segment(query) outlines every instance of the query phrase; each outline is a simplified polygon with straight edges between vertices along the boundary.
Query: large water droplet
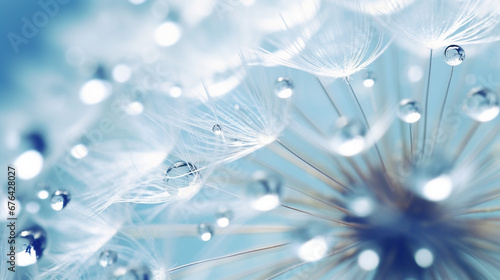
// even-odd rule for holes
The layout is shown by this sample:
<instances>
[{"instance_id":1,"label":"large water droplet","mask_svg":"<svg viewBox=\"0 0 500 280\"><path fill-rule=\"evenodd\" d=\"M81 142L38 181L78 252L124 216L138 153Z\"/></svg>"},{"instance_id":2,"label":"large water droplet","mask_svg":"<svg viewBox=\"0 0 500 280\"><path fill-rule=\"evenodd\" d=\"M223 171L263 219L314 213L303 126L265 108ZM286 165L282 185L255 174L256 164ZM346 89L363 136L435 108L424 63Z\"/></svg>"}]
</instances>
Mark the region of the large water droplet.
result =
<instances>
[{"instance_id":1,"label":"large water droplet","mask_svg":"<svg viewBox=\"0 0 500 280\"><path fill-rule=\"evenodd\" d=\"M46 246L47 240L46 233L40 226L36 225L23 230L16 236L16 261L17 265L22 266L28 266L33 264L37 262L40 257L42 257L44 250Z\"/></svg>"},{"instance_id":2,"label":"large water droplet","mask_svg":"<svg viewBox=\"0 0 500 280\"><path fill-rule=\"evenodd\" d=\"M365 137L367 132L365 126L360 121L356 120L349 120L342 118L338 121L336 129L330 141L330 145L334 151L341 155L346 156L353 156L363 151L365 147L366 143Z\"/></svg>"},{"instance_id":3,"label":"large water droplet","mask_svg":"<svg viewBox=\"0 0 500 280\"><path fill-rule=\"evenodd\" d=\"M99 265L103 267L107 267L112 265L116 263L118 258L118 254L114 251L110 250L105 250L101 252L99 256Z\"/></svg>"},{"instance_id":4,"label":"large water droplet","mask_svg":"<svg viewBox=\"0 0 500 280\"><path fill-rule=\"evenodd\" d=\"M255 209L261 211L268 211L273 209L279 206L282 193L282 182L280 178L274 175L270 175L264 178L259 178L254 182L247 187L247 195L251 201L251 206Z\"/></svg>"},{"instance_id":5,"label":"large water droplet","mask_svg":"<svg viewBox=\"0 0 500 280\"><path fill-rule=\"evenodd\" d=\"M274 87L274 91L277 96L284 99L288 98L292 96L294 87L293 83L289 78L283 77L279 77L275 82Z\"/></svg>"},{"instance_id":6,"label":"large water droplet","mask_svg":"<svg viewBox=\"0 0 500 280\"><path fill-rule=\"evenodd\" d=\"M460 46L456 45L450 45L445 49L444 54L444 60L448 65L452 66L456 66L461 64L465 58L465 52Z\"/></svg>"},{"instance_id":7,"label":"large water droplet","mask_svg":"<svg viewBox=\"0 0 500 280\"><path fill-rule=\"evenodd\" d=\"M222 128L219 124L215 124L212 128L213 133L217 135L223 134L222 133Z\"/></svg>"},{"instance_id":8,"label":"large water droplet","mask_svg":"<svg viewBox=\"0 0 500 280\"><path fill-rule=\"evenodd\" d=\"M167 183L167 191L172 195L183 195L192 190L195 185L197 185L200 178L200 175L196 167L192 163L181 161L179 161L172 164L167 170L164 175L164 182Z\"/></svg>"},{"instance_id":9,"label":"large water droplet","mask_svg":"<svg viewBox=\"0 0 500 280\"><path fill-rule=\"evenodd\" d=\"M214 229L213 226L207 223L200 223L198 227L198 232L201 240L205 241L209 241L212 237L214 233Z\"/></svg>"},{"instance_id":10,"label":"large water droplet","mask_svg":"<svg viewBox=\"0 0 500 280\"><path fill-rule=\"evenodd\" d=\"M70 194L68 191L64 190L57 190L52 194L50 204L52 209L56 211L59 211L65 208L69 202L71 198Z\"/></svg>"},{"instance_id":11,"label":"large water droplet","mask_svg":"<svg viewBox=\"0 0 500 280\"><path fill-rule=\"evenodd\" d=\"M400 102L398 110L398 117L403 121L407 123L414 123L418 121L421 117L421 112L420 105L416 101L408 99L405 99Z\"/></svg>"},{"instance_id":12,"label":"large water droplet","mask_svg":"<svg viewBox=\"0 0 500 280\"><path fill-rule=\"evenodd\" d=\"M499 114L500 110L498 100L498 96L490 90L485 88L473 88L468 94L466 99L464 103L464 110L468 116L477 121L482 122L486 122L492 120Z\"/></svg>"}]
</instances>

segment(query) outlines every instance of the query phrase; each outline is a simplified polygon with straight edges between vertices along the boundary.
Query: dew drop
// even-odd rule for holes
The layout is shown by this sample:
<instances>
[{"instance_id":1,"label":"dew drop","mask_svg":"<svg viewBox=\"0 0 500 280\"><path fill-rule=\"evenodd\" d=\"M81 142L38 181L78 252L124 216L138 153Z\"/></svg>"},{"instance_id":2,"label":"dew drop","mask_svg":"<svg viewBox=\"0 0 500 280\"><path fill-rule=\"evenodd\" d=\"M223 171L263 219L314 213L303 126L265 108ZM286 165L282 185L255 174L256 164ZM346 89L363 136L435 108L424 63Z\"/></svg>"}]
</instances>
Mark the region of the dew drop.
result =
<instances>
[{"instance_id":1,"label":"dew drop","mask_svg":"<svg viewBox=\"0 0 500 280\"><path fill-rule=\"evenodd\" d=\"M413 100L407 99L403 99L399 104L398 113L398 117L403 121L407 123L414 123L418 121L421 117L421 111L419 103Z\"/></svg>"},{"instance_id":2,"label":"dew drop","mask_svg":"<svg viewBox=\"0 0 500 280\"><path fill-rule=\"evenodd\" d=\"M137 273L134 269L129 269L125 267L119 267L114 271L113 275L115 276L114 280L143 280L144 278L142 278L141 279ZM146 279L148 279L149 278L145 278Z\"/></svg>"},{"instance_id":3,"label":"dew drop","mask_svg":"<svg viewBox=\"0 0 500 280\"><path fill-rule=\"evenodd\" d=\"M358 257L358 264L362 269L366 271L370 271L375 269L379 266L380 259L379 255L373 250L369 250L369 249L361 252Z\"/></svg>"},{"instance_id":4,"label":"dew drop","mask_svg":"<svg viewBox=\"0 0 500 280\"><path fill-rule=\"evenodd\" d=\"M70 194L68 191L64 190L57 190L52 194L50 204L52 209L56 211L59 211L65 208L69 202L71 198Z\"/></svg>"},{"instance_id":5,"label":"dew drop","mask_svg":"<svg viewBox=\"0 0 500 280\"><path fill-rule=\"evenodd\" d=\"M292 96L294 87L293 82L289 79L285 77L279 77L275 82L274 87L274 91L276 95L280 98L284 99L288 98Z\"/></svg>"},{"instance_id":6,"label":"dew drop","mask_svg":"<svg viewBox=\"0 0 500 280\"><path fill-rule=\"evenodd\" d=\"M41 183L43 184L38 185L37 190L37 197L42 200L44 200L48 198L50 194L50 187L48 185Z\"/></svg>"},{"instance_id":7,"label":"dew drop","mask_svg":"<svg viewBox=\"0 0 500 280\"><path fill-rule=\"evenodd\" d=\"M349 120L342 118L338 121L336 129L333 135L330 140L330 146L339 154L345 156L353 156L363 151L365 147L366 143L365 137L367 132L365 126L360 121L356 120Z\"/></svg>"},{"instance_id":8,"label":"dew drop","mask_svg":"<svg viewBox=\"0 0 500 280\"><path fill-rule=\"evenodd\" d=\"M163 181L167 184L167 192L174 196L181 195L187 195L188 193L193 191L193 187L195 187L200 179L200 175L196 167L192 163L181 161L179 161L172 164L165 172Z\"/></svg>"},{"instance_id":9,"label":"dew drop","mask_svg":"<svg viewBox=\"0 0 500 280\"><path fill-rule=\"evenodd\" d=\"M213 133L217 135L221 135L222 133L222 128L219 124L215 124L212 128Z\"/></svg>"},{"instance_id":10,"label":"dew drop","mask_svg":"<svg viewBox=\"0 0 500 280\"><path fill-rule=\"evenodd\" d=\"M159 46L164 47L172 46L178 42L182 35L182 30L180 26L176 23L175 22L167 21L158 26L155 31L154 36L156 42Z\"/></svg>"},{"instance_id":11,"label":"dew drop","mask_svg":"<svg viewBox=\"0 0 500 280\"><path fill-rule=\"evenodd\" d=\"M369 88L373 87L375 83L375 78L374 78L372 73L371 72L367 72L364 78L363 82L363 86Z\"/></svg>"},{"instance_id":12,"label":"dew drop","mask_svg":"<svg viewBox=\"0 0 500 280\"><path fill-rule=\"evenodd\" d=\"M99 79L93 79L88 81L84 84L80 90L79 96L81 101L85 104L91 105L99 103L103 101L109 97L112 91L111 86L107 81Z\"/></svg>"},{"instance_id":13,"label":"dew drop","mask_svg":"<svg viewBox=\"0 0 500 280\"><path fill-rule=\"evenodd\" d=\"M273 209L279 206L282 192L282 182L280 178L276 176L272 175L265 178L260 178L254 182L250 184L247 188L247 195L251 201L251 206L255 209L259 211L268 211Z\"/></svg>"},{"instance_id":14,"label":"dew drop","mask_svg":"<svg viewBox=\"0 0 500 280\"><path fill-rule=\"evenodd\" d=\"M72 147L71 151L70 152L73 157L77 159L81 159L87 156L88 154L88 148L83 144L79 143Z\"/></svg>"},{"instance_id":15,"label":"dew drop","mask_svg":"<svg viewBox=\"0 0 500 280\"><path fill-rule=\"evenodd\" d=\"M464 110L469 117L477 121L482 122L486 122L492 120L499 114L500 110L498 100L498 96L490 90L485 88L473 88L468 94L464 103Z\"/></svg>"},{"instance_id":16,"label":"dew drop","mask_svg":"<svg viewBox=\"0 0 500 280\"><path fill-rule=\"evenodd\" d=\"M38 259L42 257L47 241L47 236L45 231L40 226L36 225L29 228L22 230L16 237L16 249L17 247L16 256L16 264L20 266L28 266L36 263Z\"/></svg>"},{"instance_id":17,"label":"dew drop","mask_svg":"<svg viewBox=\"0 0 500 280\"><path fill-rule=\"evenodd\" d=\"M444 54L444 60L448 65L452 66L456 66L461 64L465 58L465 51L460 46L456 45L450 45L445 49Z\"/></svg>"},{"instance_id":18,"label":"dew drop","mask_svg":"<svg viewBox=\"0 0 500 280\"><path fill-rule=\"evenodd\" d=\"M99 256L99 265L103 267L107 267L113 265L117 262L118 256L118 255L115 251L109 250L105 250L101 252Z\"/></svg>"},{"instance_id":19,"label":"dew drop","mask_svg":"<svg viewBox=\"0 0 500 280\"><path fill-rule=\"evenodd\" d=\"M425 268L429 267L433 264L434 260L434 256L431 251L425 248L420 248L422 249L417 250L414 257L415 261L420 267Z\"/></svg>"},{"instance_id":20,"label":"dew drop","mask_svg":"<svg viewBox=\"0 0 500 280\"><path fill-rule=\"evenodd\" d=\"M217 213L216 212L217 224L220 227L227 227L230 223L233 217L233 212L230 210L224 207L221 207Z\"/></svg>"},{"instance_id":21,"label":"dew drop","mask_svg":"<svg viewBox=\"0 0 500 280\"><path fill-rule=\"evenodd\" d=\"M181 87L176 85L177 86L172 86L169 91L170 96L174 98L177 98L181 96L182 94L182 89Z\"/></svg>"},{"instance_id":22,"label":"dew drop","mask_svg":"<svg viewBox=\"0 0 500 280\"><path fill-rule=\"evenodd\" d=\"M198 225L198 232L201 240L205 241L209 241L213 236L214 232L213 226L207 223L202 223Z\"/></svg>"}]
</instances>

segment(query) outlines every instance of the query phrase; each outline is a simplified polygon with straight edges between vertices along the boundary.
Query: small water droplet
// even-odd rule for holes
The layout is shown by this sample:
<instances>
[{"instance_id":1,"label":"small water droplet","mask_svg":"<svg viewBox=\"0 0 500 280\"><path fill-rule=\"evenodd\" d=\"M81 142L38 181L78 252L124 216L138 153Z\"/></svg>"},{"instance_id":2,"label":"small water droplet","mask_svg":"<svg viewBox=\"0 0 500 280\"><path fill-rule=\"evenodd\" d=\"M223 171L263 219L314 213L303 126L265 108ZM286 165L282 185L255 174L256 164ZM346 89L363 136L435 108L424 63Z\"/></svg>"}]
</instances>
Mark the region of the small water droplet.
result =
<instances>
[{"instance_id":1,"label":"small water droplet","mask_svg":"<svg viewBox=\"0 0 500 280\"><path fill-rule=\"evenodd\" d=\"M418 121L421 117L421 112L419 104L416 101L408 99L403 99L399 104L398 117L403 121L407 123L414 123Z\"/></svg>"},{"instance_id":2,"label":"small water droplet","mask_svg":"<svg viewBox=\"0 0 500 280\"><path fill-rule=\"evenodd\" d=\"M37 186L37 195L39 199L44 200L48 198L50 194L50 189L49 185L45 184L46 183L42 183Z\"/></svg>"},{"instance_id":3,"label":"small water droplet","mask_svg":"<svg viewBox=\"0 0 500 280\"><path fill-rule=\"evenodd\" d=\"M198 182L200 178L200 175L196 167L192 163L180 161L173 163L165 172L163 181L167 184L167 191L172 195L182 195L186 192L189 192Z\"/></svg>"},{"instance_id":4,"label":"small water droplet","mask_svg":"<svg viewBox=\"0 0 500 280\"><path fill-rule=\"evenodd\" d=\"M51 208L56 211L59 211L65 208L69 202L71 198L70 194L68 191L64 190L57 190L52 194L50 204L51 204Z\"/></svg>"},{"instance_id":5,"label":"small water droplet","mask_svg":"<svg viewBox=\"0 0 500 280\"><path fill-rule=\"evenodd\" d=\"M79 143L72 147L71 151L70 152L73 157L77 159L81 159L87 156L88 154L88 148L83 144Z\"/></svg>"},{"instance_id":6,"label":"small water droplet","mask_svg":"<svg viewBox=\"0 0 500 280\"><path fill-rule=\"evenodd\" d=\"M212 128L213 133L217 135L223 134L222 133L222 128L219 124L215 124Z\"/></svg>"},{"instance_id":7,"label":"small water droplet","mask_svg":"<svg viewBox=\"0 0 500 280\"><path fill-rule=\"evenodd\" d=\"M235 110L239 110L240 109L240 105L236 104L235 103L234 108Z\"/></svg>"},{"instance_id":8,"label":"small water droplet","mask_svg":"<svg viewBox=\"0 0 500 280\"><path fill-rule=\"evenodd\" d=\"M373 87L375 83L375 79L372 72L367 72L365 75L363 82L363 85L368 88L369 88Z\"/></svg>"},{"instance_id":9,"label":"small water droplet","mask_svg":"<svg viewBox=\"0 0 500 280\"><path fill-rule=\"evenodd\" d=\"M225 207L220 207L218 212L216 214L217 219L217 223L219 227L227 227L232 219L233 217L233 212Z\"/></svg>"},{"instance_id":10,"label":"small water droplet","mask_svg":"<svg viewBox=\"0 0 500 280\"><path fill-rule=\"evenodd\" d=\"M170 96L174 98L177 98L181 96L182 94L182 89L181 87L176 85L177 86L172 86L169 91Z\"/></svg>"},{"instance_id":11,"label":"small water droplet","mask_svg":"<svg viewBox=\"0 0 500 280\"><path fill-rule=\"evenodd\" d=\"M17 234L16 239L16 264L20 266L28 266L36 263L43 255L44 250L46 246L47 240L47 236L45 231L38 224L23 230Z\"/></svg>"},{"instance_id":12,"label":"small water droplet","mask_svg":"<svg viewBox=\"0 0 500 280\"><path fill-rule=\"evenodd\" d=\"M445 49L444 54L444 60L448 65L452 66L456 66L461 64L465 58L465 51L460 46L456 45L450 45Z\"/></svg>"},{"instance_id":13,"label":"small water droplet","mask_svg":"<svg viewBox=\"0 0 500 280\"><path fill-rule=\"evenodd\" d=\"M282 180L278 176L272 175L260 175L255 182L251 183L247 188L247 195L251 201L251 206L255 209L261 211L268 211L273 209L279 206L282 193Z\"/></svg>"},{"instance_id":14,"label":"small water droplet","mask_svg":"<svg viewBox=\"0 0 500 280\"><path fill-rule=\"evenodd\" d=\"M115 251L109 250L105 250L101 252L99 256L99 265L103 267L107 267L113 265L117 262L118 256L118 255Z\"/></svg>"},{"instance_id":15,"label":"small water droplet","mask_svg":"<svg viewBox=\"0 0 500 280\"><path fill-rule=\"evenodd\" d=\"M338 121L336 129L330 141L330 146L339 154L345 156L353 156L363 151L365 147L366 143L365 137L367 132L365 126L360 121L356 120L349 120L342 118Z\"/></svg>"},{"instance_id":16,"label":"small water droplet","mask_svg":"<svg viewBox=\"0 0 500 280\"><path fill-rule=\"evenodd\" d=\"M293 82L289 79L285 77L279 77L275 82L274 87L274 91L277 96L284 99L288 98L292 96L294 87Z\"/></svg>"},{"instance_id":17,"label":"small water droplet","mask_svg":"<svg viewBox=\"0 0 500 280\"><path fill-rule=\"evenodd\" d=\"M198 232L200 236L201 240L205 241L209 241L213 236L214 232L213 226L207 223L200 223L198 227Z\"/></svg>"},{"instance_id":18,"label":"small water droplet","mask_svg":"<svg viewBox=\"0 0 500 280\"><path fill-rule=\"evenodd\" d=\"M477 121L482 122L486 122L492 120L499 114L500 110L498 100L498 96L490 90L485 88L475 88L470 91L467 96L464 105L464 110L468 116Z\"/></svg>"}]
</instances>

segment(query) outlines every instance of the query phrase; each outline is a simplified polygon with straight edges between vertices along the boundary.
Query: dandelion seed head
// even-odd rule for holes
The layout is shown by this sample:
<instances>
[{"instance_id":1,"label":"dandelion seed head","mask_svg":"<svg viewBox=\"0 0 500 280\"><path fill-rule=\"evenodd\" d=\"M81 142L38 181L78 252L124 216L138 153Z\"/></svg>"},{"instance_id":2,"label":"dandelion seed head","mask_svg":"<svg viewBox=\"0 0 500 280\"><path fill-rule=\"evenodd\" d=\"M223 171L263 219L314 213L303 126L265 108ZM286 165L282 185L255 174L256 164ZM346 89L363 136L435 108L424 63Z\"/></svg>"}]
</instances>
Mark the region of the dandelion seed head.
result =
<instances>
[{"instance_id":1,"label":"dandelion seed head","mask_svg":"<svg viewBox=\"0 0 500 280\"><path fill-rule=\"evenodd\" d=\"M500 18L494 11L498 9L493 1L442 1L424 0L422 1L386 1L386 7L382 11L390 10L394 11L389 13L383 12L379 20L383 23L385 27L392 31L399 36L430 49L436 49L455 44L459 45L489 42L497 40L500 38L492 31L497 29Z\"/></svg>"}]
</instances>

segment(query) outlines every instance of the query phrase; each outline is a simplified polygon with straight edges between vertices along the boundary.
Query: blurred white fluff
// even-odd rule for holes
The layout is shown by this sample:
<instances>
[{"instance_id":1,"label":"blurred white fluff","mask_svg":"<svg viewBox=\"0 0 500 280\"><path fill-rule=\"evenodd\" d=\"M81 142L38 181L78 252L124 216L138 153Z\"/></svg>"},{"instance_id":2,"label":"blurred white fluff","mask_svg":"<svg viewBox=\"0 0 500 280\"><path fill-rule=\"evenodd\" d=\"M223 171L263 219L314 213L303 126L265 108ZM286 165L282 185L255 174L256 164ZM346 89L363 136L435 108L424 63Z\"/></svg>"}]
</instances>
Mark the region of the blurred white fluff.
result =
<instances>
[{"instance_id":1,"label":"blurred white fluff","mask_svg":"<svg viewBox=\"0 0 500 280\"><path fill-rule=\"evenodd\" d=\"M278 64L309 72L316 75L336 78L349 76L366 67L371 63L384 51L388 44L383 35L375 26L370 17L342 7L324 2L318 15L314 18L299 26L291 28L274 38L269 39L270 48L281 50L281 52L274 52L262 47L258 52L266 64ZM291 25L289 20L285 19L286 26Z\"/></svg>"},{"instance_id":2,"label":"blurred white fluff","mask_svg":"<svg viewBox=\"0 0 500 280\"><path fill-rule=\"evenodd\" d=\"M384 7L380 7L379 17L378 18L385 27L404 39L409 40L415 44L434 49L440 48L453 44L459 45L485 43L494 41L500 39L498 34L500 18L498 1L490 0L483 1L467 0L462 1L450 0L437 1L431 0L421 0L417 1L409 0L390 0L386 2ZM387 9L392 12L386 13Z\"/></svg>"},{"instance_id":3,"label":"blurred white fluff","mask_svg":"<svg viewBox=\"0 0 500 280\"><path fill-rule=\"evenodd\" d=\"M205 84L204 92L199 94L199 102L189 102L194 106L182 113L176 104L166 104L167 107L159 109L155 114L149 117L166 127L175 126L181 131L183 144L193 150L197 157L217 163L229 162L242 157L274 141L287 125L289 101L278 97L274 92L274 82L280 75L256 66L240 73L240 81L236 87L232 83L220 84ZM219 91L229 92L221 97L213 93Z\"/></svg>"}]
</instances>

